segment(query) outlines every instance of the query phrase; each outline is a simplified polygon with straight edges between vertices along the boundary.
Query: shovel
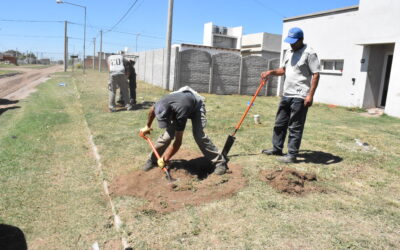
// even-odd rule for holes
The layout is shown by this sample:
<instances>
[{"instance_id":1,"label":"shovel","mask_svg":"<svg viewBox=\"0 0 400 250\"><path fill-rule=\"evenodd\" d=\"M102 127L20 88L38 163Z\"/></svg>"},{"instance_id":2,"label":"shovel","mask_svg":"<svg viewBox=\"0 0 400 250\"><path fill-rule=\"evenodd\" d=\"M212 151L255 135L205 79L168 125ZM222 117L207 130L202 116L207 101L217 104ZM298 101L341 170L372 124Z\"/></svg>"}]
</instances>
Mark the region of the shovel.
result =
<instances>
[{"instance_id":1,"label":"shovel","mask_svg":"<svg viewBox=\"0 0 400 250\"><path fill-rule=\"evenodd\" d=\"M234 143L236 138L235 137L236 132L238 131L247 114L249 111L255 100L262 88L265 84L267 80L268 79L261 79L260 82L260 84L252 99L241 118L239 122L236 126L234 132L233 131L232 135L228 135L228 136L222 151L221 153L224 157L224 158L228 160L227 156L231 148Z\"/></svg>"},{"instance_id":2,"label":"shovel","mask_svg":"<svg viewBox=\"0 0 400 250\"><path fill-rule=\"evenodd\" d=\"M162 158L161 157L157 151L154 145L149 137L147 137L141 133L139 135L144 139L148 141L149 144L157 158L158 159ZM162 168L162 169L165 173L166 174L166 178L171 182L175 181L176 180L172 178L167 168L165 167Z\"/></svg>"}]
</instances>

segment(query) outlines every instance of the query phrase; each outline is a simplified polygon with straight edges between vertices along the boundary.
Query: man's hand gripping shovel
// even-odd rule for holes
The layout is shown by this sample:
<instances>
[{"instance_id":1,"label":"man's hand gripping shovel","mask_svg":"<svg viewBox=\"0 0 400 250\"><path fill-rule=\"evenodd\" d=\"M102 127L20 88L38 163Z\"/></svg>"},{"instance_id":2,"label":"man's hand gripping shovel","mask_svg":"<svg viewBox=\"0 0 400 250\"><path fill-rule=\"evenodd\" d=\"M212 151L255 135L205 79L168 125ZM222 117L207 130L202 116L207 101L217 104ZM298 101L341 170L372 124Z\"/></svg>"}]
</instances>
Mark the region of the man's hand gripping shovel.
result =
<instances>
[{"instance_id":1,"label":"man's hand gripping shovel","mask_svg":"<svg viewBox=\"0 0 400 250\"><path fill-rule=\"evenodd\" d=\"M139 134L139 136L148 141L149 144L152 149L158 160L162 158L161 157L157 151L155 147L150 138L146 136L146 134L141 131ZM176 181L171 176L168 169L167 170L167 166L166 166L161 169L165 172L166 176L166 178L171 182Z\"/></svg>"}]
</instances>

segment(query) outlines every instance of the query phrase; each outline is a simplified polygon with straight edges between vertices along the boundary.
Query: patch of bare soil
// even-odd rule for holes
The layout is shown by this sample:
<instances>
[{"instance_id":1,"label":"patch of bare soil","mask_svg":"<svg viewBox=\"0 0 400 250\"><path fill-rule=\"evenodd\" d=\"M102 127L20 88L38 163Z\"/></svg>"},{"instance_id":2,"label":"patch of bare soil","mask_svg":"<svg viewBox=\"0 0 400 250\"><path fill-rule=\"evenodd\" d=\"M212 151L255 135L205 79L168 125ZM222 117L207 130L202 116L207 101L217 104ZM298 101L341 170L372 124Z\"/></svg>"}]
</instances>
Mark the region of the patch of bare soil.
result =
<instances>
[{"instance_id":1,"label":"patch of bare soil","mask_svg":"<svg viewBox=\"0 0 400 250\"><path fill-rule=\"evenodd\" d=\"M260 172L260 176L261 180L266 182L279 191L283 193L292 194L298 195L307 193L311 191L322 191L321 189L311 184L312 182L316 182L317 178L316 174L312 173L304 173L291 168L285 168L278 170L264 170Z\"/></svg>"},{"instance_id":2,"label":"patch of bare soil","mask_svg":"<svg viewBox=\"0 0 400 250\"><path fill-rule=\"evenodd\" d=\"M149 202L145 206L137 209L146 211L153 210L160 212L170 212L178 210L189 205L197 206L209 202L231 196L246 185L246 181L242 174L242 167L238 165L229 164L230 170L224 175L220 176L212 174L214 169L211 163L205 158L191 152L185 151L180 151L174 158L170 167L170 175L177 180L171 183L166 179L165 174L161 169L155 168L147 172L139 170L115 178L110 185L111 194L114 196L133 196L145 199Z\"/></svg>"}]
</instances>

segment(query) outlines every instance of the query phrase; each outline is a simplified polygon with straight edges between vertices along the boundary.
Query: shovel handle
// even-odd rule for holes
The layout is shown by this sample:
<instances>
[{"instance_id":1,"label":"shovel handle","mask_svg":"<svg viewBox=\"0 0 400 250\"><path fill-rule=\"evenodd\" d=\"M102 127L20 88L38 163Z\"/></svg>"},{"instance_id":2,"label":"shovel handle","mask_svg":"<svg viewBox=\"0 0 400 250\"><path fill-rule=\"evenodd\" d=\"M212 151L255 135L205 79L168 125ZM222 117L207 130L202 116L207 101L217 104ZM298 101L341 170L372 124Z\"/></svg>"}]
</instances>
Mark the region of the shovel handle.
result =
<instances>
[{"instance_id":1,"label":"shovel handle","mask_svg":"<svg viewBox=\"0 0 400 250\"><path fill-rule=\"evenodd\" d=\"M240 127L246 116L249 111L255 100L262 88L265 84L267 80L262 78L260 80L260 84L252 99L250 103L246 109L239 122L236 126L235 129L234 133L231 135L233 136L235 135L237 131Z\"/></svg>"},{"instance_id":2,"label":"shovel handle","mask_svg":"<svg viewBox=\"0 0 400 250\"><path fill-rule=\"evenodd\" d=\"M158 159L162 158L161 157L158 152L154 145L149 137L146 136L141 133L138 134L144 139L147 140L149 144L157 158ZM166 174L168 180L172 180L172 179L169 173L167 168L165 167L162 168L162 169Z\"/></svg>"}]
</instances>

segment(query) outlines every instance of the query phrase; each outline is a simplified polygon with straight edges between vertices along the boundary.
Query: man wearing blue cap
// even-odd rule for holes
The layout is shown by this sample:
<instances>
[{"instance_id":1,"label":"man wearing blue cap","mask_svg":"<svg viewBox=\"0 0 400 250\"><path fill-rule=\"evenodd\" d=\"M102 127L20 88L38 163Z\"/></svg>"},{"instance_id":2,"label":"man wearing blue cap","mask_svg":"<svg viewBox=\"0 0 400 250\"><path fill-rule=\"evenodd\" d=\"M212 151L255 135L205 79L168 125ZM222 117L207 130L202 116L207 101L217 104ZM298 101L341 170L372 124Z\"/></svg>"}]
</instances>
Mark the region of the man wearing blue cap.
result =
<instances>
[{"instance_id":1,"label":"man wearing blue cap","mask_svg":"<svg viewBox=\"0 0 400 250\"><path fill-rule=\"evenodd\" d=\"M295 27L289 30L288 35L284 41L290 44L292 50L288 51L285 55L280 68L263 72L261 76L264 80L270 76L285 76L283 95L281 99L277 113L273 132L272 149L263 149L262 153L268 155L282 155L283 148L287 132L289 129L288 144L288 152L285 156L278 158L278 161L285 163L294 163L300 147L304 126L308 109L312 105L314 96L319 80L320 64L317 55L308 45L303 43L304 34L300 28Z\"/></svg>"},{"instance_id":2,"label":"man wearing blue cap","mask_svg":"<svg viewBox=\"0 0 400 250\"><path fill-rule=\"evenodd\" d=\"M189 118L192 122L192 130L194 138L197 144L205 157L211 161L215 167L214 173L220 175L224 174L228 170L226 159L218 152L218 148L211 141L204 131L207 122L205 106L204 102L205 98L189 87L185 86L178 90L162 97L150 110L148 116L148 120L146 126L140 130L141 135L145 135L150 133L153 120L156 119L160 128L167 129L156 141L155 146L161 157L158 161L155 155L151 153L146 163L141 169L147 171L153 168L157 165L162 168L166 166L174 154L177 153L182 143L183 134L185 129L186 123Z\"/></svg>"}]
</instances>

